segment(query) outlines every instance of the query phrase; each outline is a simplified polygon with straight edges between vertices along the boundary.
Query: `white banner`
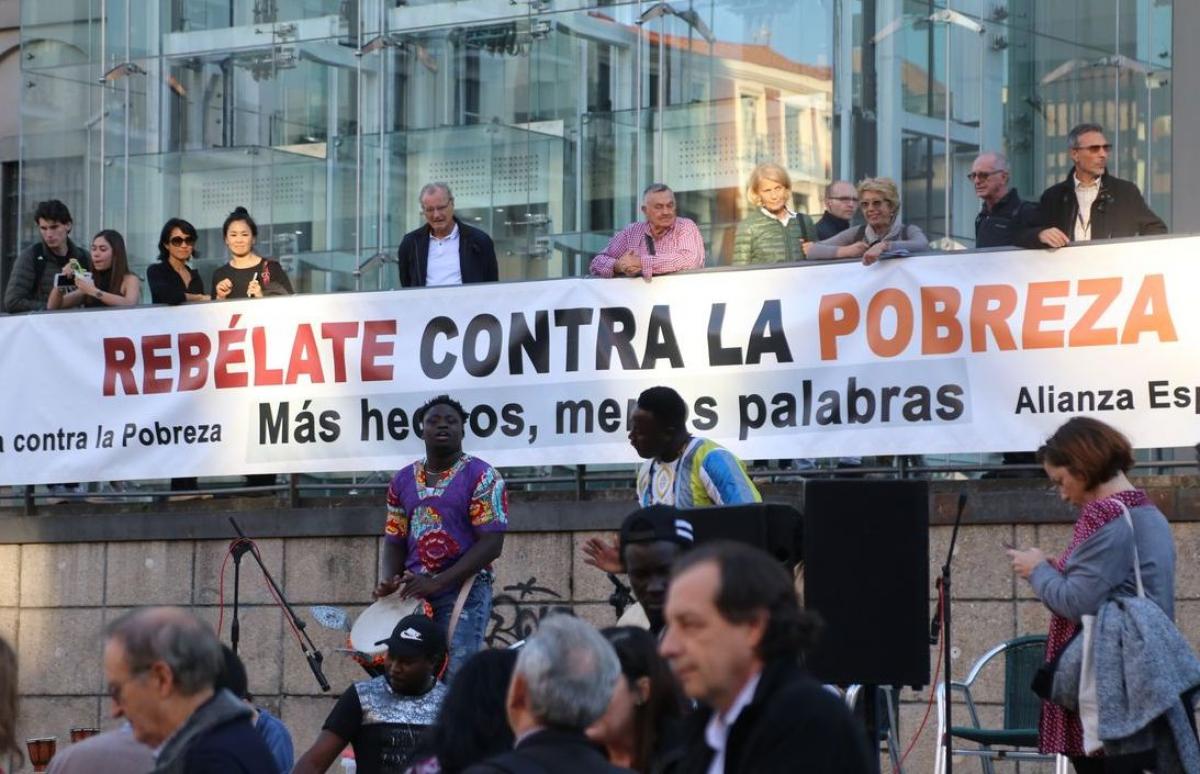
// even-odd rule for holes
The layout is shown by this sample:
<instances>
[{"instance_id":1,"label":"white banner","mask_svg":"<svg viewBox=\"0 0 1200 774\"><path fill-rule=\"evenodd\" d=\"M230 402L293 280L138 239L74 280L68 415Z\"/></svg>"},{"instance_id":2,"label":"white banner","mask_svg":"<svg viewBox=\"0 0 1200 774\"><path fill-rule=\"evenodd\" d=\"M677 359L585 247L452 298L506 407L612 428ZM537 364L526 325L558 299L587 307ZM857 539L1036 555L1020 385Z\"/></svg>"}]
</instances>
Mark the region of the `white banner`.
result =
<instances>
[{"instance_id":1,"label":"white banner","mask_svg":"<svg viewBox=\"0 0 1200 774\"><path fill-rule=\"evenodd\" d=\"M887 261L872 267L838 264L718 271L653 279L583 279L236 301L180 306L0 317L0 484L295 472L391 470L422 454L411 412L433 395L449 392L471 411L465 449L499 466L634 462L627 436L632 401L646 386L669 384L687 398L692 432L728 446L744 459L1031 450L1072 413L1090 414L1118 426L1140 447L1190 446L1200 440L1200 268L1194 258L1200 238L1170 238L1039 251L960 253Z\"/></svg>"}]
</instances>

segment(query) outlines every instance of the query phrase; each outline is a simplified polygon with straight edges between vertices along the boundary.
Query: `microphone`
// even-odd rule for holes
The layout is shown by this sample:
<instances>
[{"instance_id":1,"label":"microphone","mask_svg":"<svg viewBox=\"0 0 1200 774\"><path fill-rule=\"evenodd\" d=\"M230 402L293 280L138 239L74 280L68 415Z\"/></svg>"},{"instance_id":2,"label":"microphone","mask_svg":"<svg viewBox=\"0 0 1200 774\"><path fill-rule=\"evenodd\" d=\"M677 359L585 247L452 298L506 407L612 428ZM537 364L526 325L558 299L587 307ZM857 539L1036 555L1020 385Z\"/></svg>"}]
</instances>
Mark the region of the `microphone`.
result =
<instances>
[{"instance_id":1,"label":"microphone","mask_svg":"<svg viewBox=\"0 0 1200 774\"><path fill-rule=\"evenodd\" d=\"M644 236L649 256L656 256L656 251L654 241L650 234L647 232Z\"/></svg>"},{"instance_id":2,"label":"microphone","mask_svg":"<svg viewBox=\"0 0 1200 774\"><path fill-rule=\"evenodd\" d=\"M322 671L321 664L323 658L319 651L306 653L306 657L310 667L322 691L327 692L330 690L330 686Z\"/></svg>"},{"instance_id":3,"label":"microphone","mask_svg":"<svg viewBox=\"0 0 1200 774\"><path fill-rule=\"evenodd\" d=\"M944 599L939 593L934 615L931 620L929 635L930 646L938 643L942 626L943 609ZM958 499L955 523L959 524L968 499L967 492L961 492ZM939 577L936 582L936 586L941 589L943 577ZM948 555L947 562L947 567L944 571L943 578L948 570L949 562L952 557ZM952 544L951 551L954 549Z\"/></svg>"}]
</instances>

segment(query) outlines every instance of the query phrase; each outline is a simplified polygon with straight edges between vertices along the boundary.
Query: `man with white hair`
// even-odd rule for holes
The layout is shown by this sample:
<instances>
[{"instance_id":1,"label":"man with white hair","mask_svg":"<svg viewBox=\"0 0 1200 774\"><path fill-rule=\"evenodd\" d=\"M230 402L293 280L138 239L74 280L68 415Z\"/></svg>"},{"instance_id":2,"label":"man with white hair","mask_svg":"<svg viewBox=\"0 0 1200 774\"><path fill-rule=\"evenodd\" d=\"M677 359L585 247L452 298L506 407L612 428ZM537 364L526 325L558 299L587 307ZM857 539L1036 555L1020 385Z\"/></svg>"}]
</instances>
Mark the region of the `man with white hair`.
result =
<instances>
[{"instance_id":1,"label":"man with white hair","mask_svg":"<svg viewBox=\"0 0 1200 774\"><path fill-rule=\"evenodd\" d=\"M981 248L1017 245L1029 237L1036 220L1036 206L1031 202L1022 201L1016 189L1011 187L1007 160L1004 154L996 152L983 152L976 158L968 175L982 204L975 221L976 247Z\"/></svg>"},{"instance_id":2,"label":"man with white hair","mask_svg":"<svg viewBox=\"0 0 1200 774\"><path fill-rule=\"evenodd\" d=\"M540 774L569 771L573 774L614 774L628 771L609 764L602 752L589 742L584 731L604 714L621 673L618 658L613 648L593 626L570 615L559 614L546 617L520 651L508 692L506 707L509 723L516 737L515 749L468 768L465 774Z\"/></svg>"},{"instance_id":3,"label":"man with white hair","mask_svg":"<svg viewBox=\"0 0 1200 774\"><path fill-rule=\"evenodd\" d=\"M160 607L140 609L119 618L107 627L103 663L114 718L127 717L136 740L155 750L155 774L254 774L276 770L270 752L250 723L251 709L227 690L214 690L215 681L224 663L220 645L211 627L181 608Z\"/></svg>"}]
</instances>

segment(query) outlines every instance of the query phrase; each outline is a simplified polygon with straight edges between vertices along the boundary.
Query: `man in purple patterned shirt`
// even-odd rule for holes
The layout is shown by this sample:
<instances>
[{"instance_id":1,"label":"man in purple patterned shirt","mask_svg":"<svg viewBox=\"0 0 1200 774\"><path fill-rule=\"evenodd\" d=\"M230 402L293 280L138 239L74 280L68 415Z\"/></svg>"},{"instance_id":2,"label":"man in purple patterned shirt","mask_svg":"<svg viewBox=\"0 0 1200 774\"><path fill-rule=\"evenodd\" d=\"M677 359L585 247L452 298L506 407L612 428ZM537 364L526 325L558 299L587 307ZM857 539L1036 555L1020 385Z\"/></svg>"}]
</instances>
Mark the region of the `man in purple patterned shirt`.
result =
<instances>
[{"instance_id":1,"label":"man in purple patterned shirt","mask_svg":"<svg viewBox=\"0 0 1200 774\"><path fill-rule=\"evenodd\" d=\"M704 243L698 228L692 220L677 216L674 192L664 183L653 183L644 191L642 210L647 219L630 224L611 239L604 251L591 261L590 274L602 277L632 277L641 276L649 281L653 276L688 269L703 268L705 261Z\"/></svg>"},{"instance_id":2,"label":"man in purple patterned shirt","mask_svg":"<svg viewBox=\"0 0 1200 774\"><path fill-rule=\"evenodd\" d=\"M507 522L507 495L504 481L494 467L461 451L467 414L459 403L447 395L437 396L416 410L413 418L425 442L426 456L395 473L387 493L387 516L381 575L373 595L378 598L399 591L402 598L420 597L431 603L435 621L448 630L461 590L466 596L449 642L449 665L444 679L448 681L469 656L481 649L492 603L492 563L501 555Z\"/></svg>"}]
</instances>

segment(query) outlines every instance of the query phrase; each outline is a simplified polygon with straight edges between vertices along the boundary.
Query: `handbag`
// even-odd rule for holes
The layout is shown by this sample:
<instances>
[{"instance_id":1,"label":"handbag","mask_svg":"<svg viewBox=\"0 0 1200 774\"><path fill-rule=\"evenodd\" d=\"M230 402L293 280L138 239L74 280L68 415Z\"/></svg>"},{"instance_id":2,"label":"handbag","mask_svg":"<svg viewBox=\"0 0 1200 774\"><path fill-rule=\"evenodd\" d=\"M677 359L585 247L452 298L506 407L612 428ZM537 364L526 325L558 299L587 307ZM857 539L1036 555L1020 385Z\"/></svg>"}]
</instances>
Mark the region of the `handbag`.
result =
<instances>
[{"instance_id":1,"label":"handbag","mask_svg":"<svg viewBox=\"0 0 1200 774\"><path fill-rule=\"evenodd\" d=\"M1031 688L1040 697L1079 715L1084 719L1085 711L1092 721L1092 738L1099 750L1099 739L1095 731L1097 719L1095 709L1095 672L1092 654L1092 635L1097 615L1092 614L1081 617L1081 627L1055 658L1043 664L1035 675ZM1140 562L1135 538L1134 545L1134 569L1138 597L1145 597L1140 568ZM1122 508L1124 521L1134 530L1132 519L1128 509L1119 499L1113 499ZM1088 728L1085 722L1085 750L1088 743ZM1081 699L1081 694L1087 697L1086 710Z\"/></svg>"}]
</instances>

